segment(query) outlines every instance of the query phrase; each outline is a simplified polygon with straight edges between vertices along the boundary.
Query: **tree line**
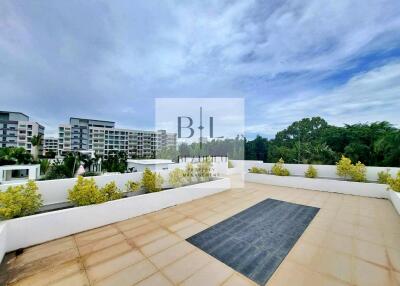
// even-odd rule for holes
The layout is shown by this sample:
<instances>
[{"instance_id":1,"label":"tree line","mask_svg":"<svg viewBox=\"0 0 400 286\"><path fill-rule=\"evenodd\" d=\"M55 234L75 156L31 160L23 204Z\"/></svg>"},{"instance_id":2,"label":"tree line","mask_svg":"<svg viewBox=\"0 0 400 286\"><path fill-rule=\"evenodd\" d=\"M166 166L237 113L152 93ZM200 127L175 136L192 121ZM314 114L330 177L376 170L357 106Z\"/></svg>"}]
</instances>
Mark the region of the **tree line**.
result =
<instances>
[{"instance_id":1,"label":"tree line","mask_svg":"<svg viewBox=\"0 0 400 286\"><path fill-rule=\"evenodd\" d=\"M330 125L322 117L312 117L293 122L290 126L276 133L275 138L269 139L258 135L252 141L238 135L235 139L213 140L203 143L200 149L200 143L180 144L177 150L172 149L159 151L157 158L168 158L173 159L179 156L210 156L227 155L231 159L259 160L274 163L281 158L287 163L314 164L335 164L343 155L349 158L354 162L360 161L366 165L375 166L400 167L400 130L387 121L359 124L346 124L341 127Z\"/></svg>"},{"instance_id":2,"label":"tree line","mask_svg":"<svg viewBox=\"0 0 400 286\"><path fill-rule=\"evenodd\" d=\"M361 124L346 124L342 127L330 125L325 120L320 117L313 117L300 120L293 123L285 129L277 133L274 139L269 140L258 135L254 140L245 141L245 160L261 160L265 162L276 162L282 157L286 163L320 164L333 164L339 160L342 155L346 156L354 162L359 161L369 166L377 166L400 167L400 130L387 121Z\"/></svg>"}]
</instances>

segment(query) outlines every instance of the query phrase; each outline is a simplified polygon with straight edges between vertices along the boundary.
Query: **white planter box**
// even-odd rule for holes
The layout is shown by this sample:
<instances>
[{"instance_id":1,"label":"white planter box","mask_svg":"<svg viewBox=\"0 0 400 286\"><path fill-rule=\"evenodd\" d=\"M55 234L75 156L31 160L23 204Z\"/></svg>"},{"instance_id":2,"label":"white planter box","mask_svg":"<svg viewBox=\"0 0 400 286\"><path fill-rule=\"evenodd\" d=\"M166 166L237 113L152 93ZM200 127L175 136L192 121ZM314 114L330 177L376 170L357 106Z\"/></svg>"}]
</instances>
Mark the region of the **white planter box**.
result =
<instances>
[{"instance_id":1,"label":"white planter box","mask_svg":"<svg viewBox=\"0 0 400 286\"><path fill-rule=\"evenodd\" d=\"M306 189L319 191L332 192L378 198L388 198L387 186L382 184L370 183L364 183L336 180L315 178L315 179L301 177L287 176L279 176L262 174L246 173L245 177L245 181L250 182L296 188Z\"/></svg>"},{"instance_id":2,"label":"white planter box","mask_svg":"<svg viewBox=\"0 0 400 286\"><path fill-rule=\"evenodd\" d=\"M168 190L111 201L102 204L79 207L18 218L5 221L0 224L0 258L2 259L5 253L11 251L77 233L145 214L203 197L207 196L230 189L231 185L230 179L226 178L222 178L217 180Z\"/></svg>"},{"instance_id":3,"label":"white planter box","mask_svg":"<svg viewBox=\"0 0 400 286\"><path fill-rule=\"evenodd\" d=\"M400 215L400 193L398 192L394 192L396 191L389 190L389 193L390 199L395 208L399 215Z\"/></svg>"}]
</instances>

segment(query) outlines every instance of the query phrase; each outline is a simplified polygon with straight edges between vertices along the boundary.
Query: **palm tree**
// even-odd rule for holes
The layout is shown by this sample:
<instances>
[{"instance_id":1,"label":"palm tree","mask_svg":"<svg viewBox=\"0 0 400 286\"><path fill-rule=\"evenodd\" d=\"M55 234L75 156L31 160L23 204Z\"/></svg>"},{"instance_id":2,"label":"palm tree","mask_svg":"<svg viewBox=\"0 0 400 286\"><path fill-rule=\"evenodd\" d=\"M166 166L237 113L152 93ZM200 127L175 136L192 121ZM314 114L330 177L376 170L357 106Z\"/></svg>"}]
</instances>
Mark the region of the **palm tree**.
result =
<instances>
[{"instance_id":1,"label":"palm tree","mask_svg":"<svg viewBox=\"0 0 400 286\"><path fill-rule=\"evenodd\" d=\"M35 160L37 160L38 159L39 147L42 143L43 135L41 134L37 134L39 135L34 135L30 140L31 143L34 148L35 146L35 151L33 155Z\"/></svg>"}]
</instances>

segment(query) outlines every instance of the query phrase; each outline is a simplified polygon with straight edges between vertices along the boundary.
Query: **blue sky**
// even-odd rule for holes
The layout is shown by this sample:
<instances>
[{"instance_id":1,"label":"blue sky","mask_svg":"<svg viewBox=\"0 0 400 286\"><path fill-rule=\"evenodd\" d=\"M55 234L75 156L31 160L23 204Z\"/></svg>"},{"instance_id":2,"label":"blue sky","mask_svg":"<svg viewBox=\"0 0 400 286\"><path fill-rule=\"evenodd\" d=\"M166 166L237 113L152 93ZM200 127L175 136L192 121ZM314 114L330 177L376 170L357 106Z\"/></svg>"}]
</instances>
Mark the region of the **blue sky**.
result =
<instances>
[{"instance_id":1,"label":"blue sky","mask_svg":"<svg viewBox=\"0 0 400 286\"><path fill-rule=\"evenodd\" d=\"M55 134L58 123L67 123L69 116L75 116L113 120L121 127L153 129L154 123L154 99L160 97L244 97L246 102L246 134L251 137L258 133L269 137L294 121L304 117L321 116L332 124L368 122L387 120L399 127L400 121L400 5L399 0L373 1L302 1L58 1L15 1L1 0L0 5L0 109L23 111L44 125L48 134Z\"/></svg>"}]
</instances>

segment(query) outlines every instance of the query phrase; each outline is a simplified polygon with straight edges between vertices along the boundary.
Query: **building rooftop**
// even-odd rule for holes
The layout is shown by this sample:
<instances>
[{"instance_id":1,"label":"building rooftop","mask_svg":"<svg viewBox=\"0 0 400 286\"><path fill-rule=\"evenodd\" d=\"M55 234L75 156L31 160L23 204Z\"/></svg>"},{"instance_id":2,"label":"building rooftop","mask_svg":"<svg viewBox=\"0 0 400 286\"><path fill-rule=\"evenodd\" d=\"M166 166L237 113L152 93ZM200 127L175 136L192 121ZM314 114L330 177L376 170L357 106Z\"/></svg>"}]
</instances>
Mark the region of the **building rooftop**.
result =
<instances>
[{"instance_id":1,"label":"building rooftop","mask_svg":"<svg viewBox=\"0 0 400 286\"><path fill-rule=\"evenodd\" d=\"M0 277L10 285L142 285L225 285L257 285L251 280L190 243L186 239L268 198L320 208L317 214L269 280L266 285L400 285L400 218L388 200L265 185L246 182L244 188L235 188L224 192L159 211L28 248L16 256L9 254L5 260Z\"/></svg>"}]
</instances>

